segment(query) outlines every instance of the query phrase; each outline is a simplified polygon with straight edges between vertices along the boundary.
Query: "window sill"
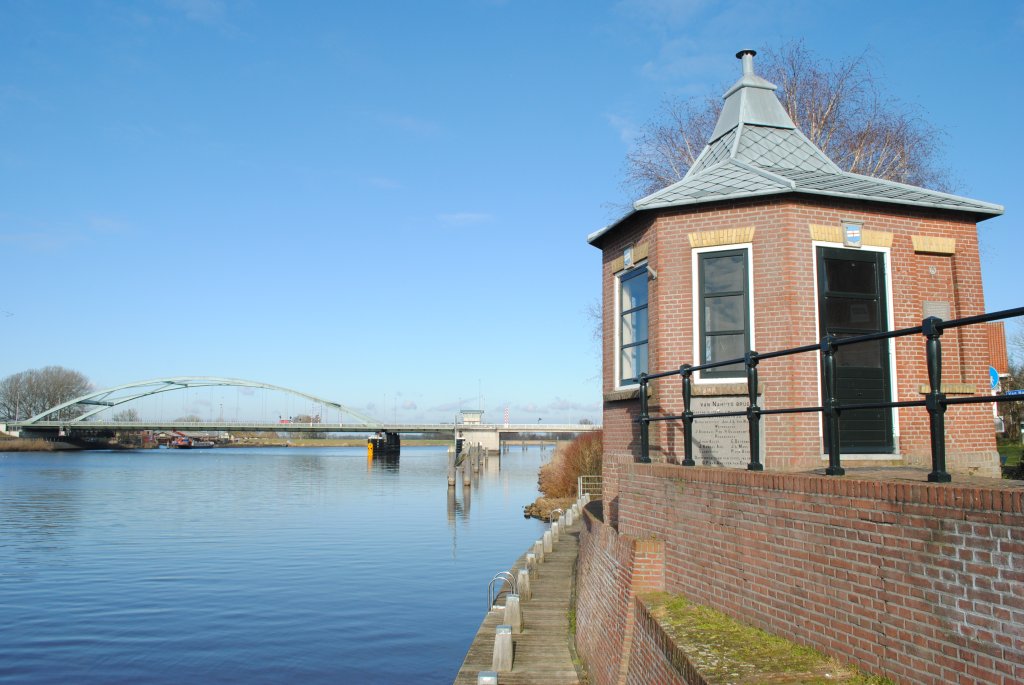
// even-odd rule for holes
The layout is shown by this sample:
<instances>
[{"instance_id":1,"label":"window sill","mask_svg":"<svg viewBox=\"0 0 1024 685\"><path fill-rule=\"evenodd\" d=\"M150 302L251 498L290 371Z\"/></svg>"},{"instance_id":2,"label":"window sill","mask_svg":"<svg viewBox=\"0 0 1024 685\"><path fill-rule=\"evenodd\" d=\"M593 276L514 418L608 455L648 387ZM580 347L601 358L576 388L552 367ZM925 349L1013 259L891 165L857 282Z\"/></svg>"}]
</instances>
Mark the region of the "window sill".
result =
<instances>
[{"instance_id":1,"label":"window sill","mask_svg":"<svg viewBox=\"0 0 1024 685\"><path fill-rule=\"evenodd\" d=\"M632 386L604 393L603 398L604 402L613 402L639 399L640 394L640 390L639 386ZM648 399L654 398L655 395L654 388L648 385Z\"/></svg>"}]
</instances>

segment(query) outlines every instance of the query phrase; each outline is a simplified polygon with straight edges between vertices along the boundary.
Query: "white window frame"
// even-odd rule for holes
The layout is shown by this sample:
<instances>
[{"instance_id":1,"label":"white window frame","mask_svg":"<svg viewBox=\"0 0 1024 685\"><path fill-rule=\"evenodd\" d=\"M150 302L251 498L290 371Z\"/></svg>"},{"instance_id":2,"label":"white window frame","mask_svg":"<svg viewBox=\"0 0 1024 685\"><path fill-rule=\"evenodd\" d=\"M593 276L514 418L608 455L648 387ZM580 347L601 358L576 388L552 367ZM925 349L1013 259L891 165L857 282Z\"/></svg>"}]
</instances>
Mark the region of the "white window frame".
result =
<instances>
[{"instance_id":1,"label":"white window frame","mask_svg":"<svg viewBox=\"0 0 1024 685\"><path fill-rule=\"evenodd\" d=\"M614 389L619 390L626 390L639 388L639 383L622 384L621 377L621 319L622 315L621 288L621 277L625 274L642 268L648 271L648 278L650 278L647 259L642 259L630 267L622 269L614 274L614 320L613 324L614 332ZM650 315L651 311L650 300L650 289L648 284L647 320L648 324L647 336L648 344L648 369L650 365L650 353L651 349L650 340Z\"/></svg>"},{"instance_id":2,"label":"white window frame","mask_svg":"<svg viewBox=\"0 0 1024 685\"><path fill-rule=\"evenodd\" d=\"M750 349L756 349L754 305L755 299L753 261L753 244L749 242L691 249L692 264L691 269L691 286L693 319L692 323L693 333L693 353L694 365L699 365L701 358L701 318L699 283L699 263L700 255L713 252L732 251L742 249L746 250L747 259L748 317ZM694 381L703 384L734 384L740 382L746 382L744 378L703 378L699 371L694 374Z\"/></svg>"}]
</instances>

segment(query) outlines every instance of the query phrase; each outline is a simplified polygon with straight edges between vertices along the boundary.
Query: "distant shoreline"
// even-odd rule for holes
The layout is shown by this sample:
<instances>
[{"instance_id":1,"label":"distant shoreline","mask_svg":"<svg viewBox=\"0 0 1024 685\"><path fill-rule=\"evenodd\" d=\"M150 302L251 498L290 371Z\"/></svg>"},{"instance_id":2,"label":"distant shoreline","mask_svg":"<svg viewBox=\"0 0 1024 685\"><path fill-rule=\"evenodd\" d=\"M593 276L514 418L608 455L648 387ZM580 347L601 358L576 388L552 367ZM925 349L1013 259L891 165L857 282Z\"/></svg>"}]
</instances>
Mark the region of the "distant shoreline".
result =
<instances>
[{"instance_id":1,"label":"distant shoreline","mask_svg":"<svg viewBox=\"0 0 1024 685\"><path fill-rule=\"evenodd\" d=\"M259 440L242 440L217 446L217 448L270 447L365 447L368 439L363 438L325 439L299 438L297 439ZM409 439L402 441L402 446L447 446L452 444L452 440Z\"/></svg>"},{"instance_id":2,"label":"distant shoreline","mask_svg":"<svg viewBox=\"0 0 1024 685\"><path fill-rule=\"evenodd\" d=\"M292 440L282 439L251 439L216 445L216 449L285 447L294 448L327 447L365 447L367 443L365 438L325 439L301 438ZM0 438L0 452L42 452L65 451L91 451L86 449L62 443L57 443L36 439L10 438ZM450 446L452 441L446 440L410 439L402 442L405 447L440 446ZM97 447L96 450L126 449L115 444L104 447ZM129 447L127 449L144 449Z\"/></svg>"}]
</instances>

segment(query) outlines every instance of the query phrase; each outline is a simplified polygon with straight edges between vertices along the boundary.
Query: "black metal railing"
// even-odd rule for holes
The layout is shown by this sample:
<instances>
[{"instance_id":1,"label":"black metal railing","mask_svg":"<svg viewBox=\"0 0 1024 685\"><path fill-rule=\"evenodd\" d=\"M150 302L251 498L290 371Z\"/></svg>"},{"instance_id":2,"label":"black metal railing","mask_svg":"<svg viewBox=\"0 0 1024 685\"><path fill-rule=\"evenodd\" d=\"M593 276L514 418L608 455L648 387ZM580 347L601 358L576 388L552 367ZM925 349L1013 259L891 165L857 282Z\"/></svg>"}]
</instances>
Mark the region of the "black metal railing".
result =
<instances>
[{"instance_id":1,"label":"black metal railing","mask_svg":"<svg viewBox=\"0 0 1024 685\"><path fill-rule=\"evenodd\" d=\"M928 476L929 482L950 482L951 477L945 468L945 414L947 406L1022 400L1020 396L994 395L947 398L941 387L942 365L941 336L945 330L1016 317L1024 315L1024 306L980 315L945 321L936 317L925 318L919 326L897 330L844 338L826 335L817 343L766 353L747 351L743 357L697 365L685 364L674 370L640 375L640 441L642 462L650 462L649 425L653 422L682 421L684 433L684 466L694 466L692 436L693 421L700 419L746 416L748 421L750 458L747 470L761 471L764 467L760 459L760 421L762 416L802 413L821 412L827 425L828 475L842 475L846 472L841 465L839 419L842 412L875 409L887 409L907 407L926 407L929 414L932 469ZM836 354L839 348L848 345L893 339L922 333L926 339L926 359L930 389L923 400L840 404L837 398ZM758 362L814 351L820 354L824 400L822 405L774 409L763 409L757 404ZM745 366L748 403L745 411L694 413L691 408L693 374L698 371L740 364ZM651 415L649 410L648 387L651 381L677 375L682 377L683 414L679 415Z\"/></svg>"}]
</instances>

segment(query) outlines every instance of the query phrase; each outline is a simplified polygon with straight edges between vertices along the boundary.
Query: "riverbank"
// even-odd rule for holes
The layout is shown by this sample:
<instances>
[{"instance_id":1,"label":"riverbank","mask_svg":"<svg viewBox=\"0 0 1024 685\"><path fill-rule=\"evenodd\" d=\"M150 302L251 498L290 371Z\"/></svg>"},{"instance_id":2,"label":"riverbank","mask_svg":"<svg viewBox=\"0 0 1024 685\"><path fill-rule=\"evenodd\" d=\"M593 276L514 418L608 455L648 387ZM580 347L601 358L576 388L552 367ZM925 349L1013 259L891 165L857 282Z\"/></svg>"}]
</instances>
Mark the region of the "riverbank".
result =
<instances>
[{"instance_id":1,"label":"riverbank","mask_svg":"<svg viewBox=\"0 0 1024 685\"><path fill-rule=\"evenodd\" d=\"M499 626L509 626L513 633L505 651L511 663L498 673L498 681L504 685L581 685L587 682L581 666L574 657L572 644L575 627L573 603L573 591L580 525L577 517L573 525L565 528L565 518L557 542L550 531L544 534L550 542L550 546L543 545L544 536L516 560L510 570L517 583L520 625L511 625L508 620L515 620L515 613L509 615L506 611L508 585L498 585L499 595L483 620L454 681L454 685L473 685L478 682L479 675L495 668L495 645ZM546 550L541 556L534 553L538 543ZM524 576L528 578L528 586L518 587L518 583L527 580ZM570 498L570 506L577 500Z\"/></svg>"},{"instance_id":2,"label":"riverbank","mask_svg":"<svg viewBox=\"0 0 1024 685\"><path fill-rule=\"evenodd\" d=\"M37 440L8 437L0 437L0 452L45 452L54 451L58 448L54 444L43 440Z\"/></svg>"},{"instance_id":3,"label":"riverbank","mask_svg":"<svg viewBox=\"0 0 1024 685\"><path fill-rule=\"evenodd\" d=\"M367 443L367 438L293 438L289 439L279 438L245 438L230 443L218 444L218 447L233 448L272 447L365 447ZM452 440L416 439L402 440L402 447L447 446L452 444Z\"/></svg>"},{"instance_id":4,"label":"riverbank","mask_svg":"<svg viewBox=\"0 0 1024 685\"><path fill-rule=\"evenodd\" d=\"M551 522L553 514L557 509L563 512L573 505L576 499L572 497L556 498L552 498L540 496L532 503L524 506L524 517L531 518L535 518L547 522Z\"/></svg>"}]
</instances>

